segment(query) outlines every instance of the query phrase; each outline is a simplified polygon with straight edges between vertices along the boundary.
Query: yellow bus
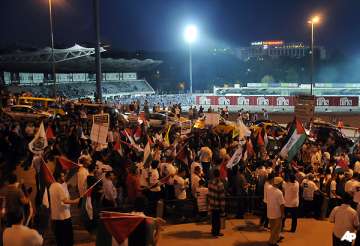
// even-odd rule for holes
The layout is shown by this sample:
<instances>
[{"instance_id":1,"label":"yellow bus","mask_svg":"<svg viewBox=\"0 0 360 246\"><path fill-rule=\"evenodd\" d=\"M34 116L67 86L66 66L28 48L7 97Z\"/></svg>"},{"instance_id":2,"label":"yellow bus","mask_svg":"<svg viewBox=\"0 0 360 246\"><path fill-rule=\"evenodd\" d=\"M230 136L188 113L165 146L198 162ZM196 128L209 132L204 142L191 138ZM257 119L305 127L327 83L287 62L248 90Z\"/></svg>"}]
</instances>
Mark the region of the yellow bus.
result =
<instances>
[{"instance_id":1,"label":"yellow bus","mask_svg":"<svg viewBox=\"0 0 360 246\"><path fill-rule=\"evenodd\" d=\"M23 96L18 98L18 104L23 105L30 105L34 107L48 112L54 115L55 116L62 116L66 115L65 111L63 110L62 105L52 98L30 97L29 97Z\"/></svg>"}]
</instances>

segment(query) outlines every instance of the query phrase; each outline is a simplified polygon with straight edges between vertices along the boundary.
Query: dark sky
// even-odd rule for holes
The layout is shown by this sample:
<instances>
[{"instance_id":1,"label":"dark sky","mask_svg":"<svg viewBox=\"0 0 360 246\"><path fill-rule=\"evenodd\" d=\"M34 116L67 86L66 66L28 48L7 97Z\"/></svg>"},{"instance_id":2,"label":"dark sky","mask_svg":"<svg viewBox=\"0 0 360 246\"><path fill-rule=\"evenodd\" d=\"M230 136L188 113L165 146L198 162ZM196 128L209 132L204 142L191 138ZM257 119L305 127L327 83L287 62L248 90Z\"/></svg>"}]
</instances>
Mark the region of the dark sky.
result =
<instances>
[{"instance_id":1,"label":"dark sky","mask_svg":"<svg viewBox=\"0 0 360 246\"><path fill-rule=\"evenodd\" d=\"M360 52L360 0L354 0L186 0L101 0L101 29L102 40L111 45L113 49L132 50L138 49L149 50L176 50L184 47L182 33L184 26L188 23L195 23L200 29L199 39L196 45L200 47L235 47L247 45L250 41L273 39L283 39L287 41L309 41L309 26L306 22L310 15L318 13L322 16L322 21L317 29L316 40L327 48L339 48L348 53L355 49ZM49 33L47 0L0 0L0 45L4 46L16 44L38 47L45 46L49 39ZM76 42L81 43L94 41L92 0L53 0L55 21L55 43L70 45Z\"/></svg>"}]
</instances>

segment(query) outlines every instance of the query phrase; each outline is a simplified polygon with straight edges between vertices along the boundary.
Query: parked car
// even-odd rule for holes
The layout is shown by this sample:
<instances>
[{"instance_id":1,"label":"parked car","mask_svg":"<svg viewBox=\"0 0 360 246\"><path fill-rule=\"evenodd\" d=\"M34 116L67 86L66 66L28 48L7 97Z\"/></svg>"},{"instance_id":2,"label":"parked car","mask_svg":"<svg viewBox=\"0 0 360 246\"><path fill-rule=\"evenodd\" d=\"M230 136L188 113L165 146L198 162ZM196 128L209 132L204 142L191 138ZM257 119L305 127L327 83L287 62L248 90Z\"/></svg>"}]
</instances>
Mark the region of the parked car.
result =
<instances>
[{"instance_id":1,"label":"parked car","mask_svg":"<svg viewBox=\"0 0 360 246\"><path fill-rule=\"evenodd\" d=\"M22 121L43 120L47 119L53 116L51 113L37 109L31 106L27 105L15 105L10 107L3 110L4 114L6 115L13 120Z\"/></svg>"}]
</instances>

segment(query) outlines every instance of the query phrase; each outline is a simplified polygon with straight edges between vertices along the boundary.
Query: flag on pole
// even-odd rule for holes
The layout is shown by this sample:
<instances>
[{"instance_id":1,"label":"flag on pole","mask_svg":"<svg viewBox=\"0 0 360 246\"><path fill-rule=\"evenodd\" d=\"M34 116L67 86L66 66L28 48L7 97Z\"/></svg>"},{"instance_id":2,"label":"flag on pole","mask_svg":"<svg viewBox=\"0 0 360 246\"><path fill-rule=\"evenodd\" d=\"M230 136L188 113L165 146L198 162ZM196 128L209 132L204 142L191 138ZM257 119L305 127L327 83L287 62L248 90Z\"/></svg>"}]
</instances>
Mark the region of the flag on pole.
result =
<instances>
[{"instance_id":1,"label":"flag on pole","mask_svg":"<svg viewBox=\"0 0 360 246\"><path fill-rule=\"evenodd\" d=\"M135 147L136 144L134 140L130 135L129 132L131 132L131 130L127 128L127 130L126 128L123 132L122 130L124 136L125 135L128 139L130 141L131 145L134 145Z\"/></svg>"},{"instance_id":2,"label":"flag on pole","mask_svg":"<svg viewBox=\"0 0 360 246\"><path fill-rule=\"evenodd\" d=\"M280 156L285 159L289 161L291 161L298 152L302 146L306 139L306 137L305 130L302 124L299 120L295 119L292 124L287 135L287 139L288 139L286 143L280 152Z\"/></svg>"},{"instance_id":3,"label":"flag on pole","mask_svg":"<svg viewBox=\"0 0 360 246\"><path fill-rule=\"evenodd\" d=\"M40 173L42 180L46 185L46 186L50 186L51 184L55 182L55 179L52 174L44 160L40 167Z\"/></svg>"},{"instance_id":4,"label":"flag on pole","mask_svg":"<svg viewBox=\"0 0 360 246\"><path fill-rule=\"evenodd\" d=\"M257 145L260 146L264 146L265 144L264 139L262 135L262 129L259 129L257 139Z\"/></svg>"},{"instance_id":5,"label":"flag on pole","mask_svg":"<svg viewBox=\"0 0 360 246\"><path fill-rule=\"evenodd\" d=\"M240 118L237 122L237 127L236 127L238 130L240 139L242 139L246 137L249 137L251 134L251 132L247 126L245 126L245 125L241 119Z\"/></svg>"},{"instance_id":6,"label":"flag on pole","mask_svg":"<svg viewBox=\"0 0 360 246\"><path fill-rule=\"evenodd\" d=\"M40 125L39 129L35 135L34 138L28 145L30 151L35 154L39 154L43 153L44 149L48 146L48 143L45 131L43 121Z\"/></svg>"},{"instance_id":7,"label":"flag on pole","mask_svg":"<svg viewBox=\"0 0 360 246\"><path fill-rule=\"evenodd\" d=\"M243 148L240 144L239 146L234 153L227 163L226 166L226 167L230 169L236 165L241 159L242 157Z\"/></svg>"},{"instance_id":8,"label":"flag on pole","mask_svg":"<svg viewBox=\"0 0 360 246\"><path fill-rule=\"evenodd\" d=\"M152 155L151 150L150 141L148 141L144 149L144 157L143 161L144 165L151 162L152 160Z\"/></svg>"},{"instance_id":9,"label":"flag on pole","mask_svg":"<svg viewBox=\"0 0 360 246\"><path fill-rule=\"evenodd\" d=\"M51 126L48 126L46 130L46 136L47 140L51 140L56 138L56 137L53 130Z\"/></svg>"},{"instance_id":10,"label":"flag on pole","mask_svg":"<svg viewBox=\"0 0 360 246\"><path fill-rule=\"evenodd\" d=\"M137 126L137 127L134 134L134 140L137 142L141 139L142 135L142 128L139 126Z\"/></svg>"},{"instance_id":11,"label":"flag on pole","mask_svg":"<svg viewBox=\"0 0 360 246\"><path fill-rule=\"evenodd\" d=\"M120 141L118 138L116 142L115 141L114 150L116 151L122 156L124 155L122 146L121 145Z\"/></svg>"},{"instance_id":12,"label":"flag on pole","mask_svg":"<svg viewBox=\"0 0 360 246\"><path fill-rule=\"evenodd\" d=\"M109 233L114 237L118 244L122 244L134 231L142 222L145 222L146 218L147 217L137 215L117 213L113 212L102 212L100 216L100 218L104 224Z\"/></svg>"},{"instance_id":13,"label":"flag on pole","mask_svg":"<svg viewBox=\"0 0 360 246\"><path fill-rule=\"evenodd\" d=\"M73 162L63 155L58 158L59 163L63 170L69 170L73 168L78 168L79 166L79 165Z\"/></svg>"}]
</instances>

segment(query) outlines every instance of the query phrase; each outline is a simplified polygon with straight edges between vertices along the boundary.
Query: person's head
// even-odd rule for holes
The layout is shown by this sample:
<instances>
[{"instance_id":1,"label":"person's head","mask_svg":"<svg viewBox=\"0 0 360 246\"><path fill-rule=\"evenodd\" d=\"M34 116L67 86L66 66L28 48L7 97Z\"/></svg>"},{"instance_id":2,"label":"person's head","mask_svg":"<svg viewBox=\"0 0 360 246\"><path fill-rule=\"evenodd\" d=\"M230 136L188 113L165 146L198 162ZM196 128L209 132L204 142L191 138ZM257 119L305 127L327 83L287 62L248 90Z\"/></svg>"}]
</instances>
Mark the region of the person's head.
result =
<instances>
[{"instance_id":1,"label":"person's head","mask_svg":"<svg viewBox=\"0 0 360 246\"><path fill-rule=\"evenodd\" d=\"M17 181L17 176L13 173L11 173L8 178L9 185L10 184L15 184Z\"/></svg>"},{"instance_id":2,"label":"person's head","mask_svg":"<svg viewBox=\"0 0 360 246\"><path fill-rule=\"evenodd\" d=\"M105 177L108 179L113 179L113 172L109 171L110 172L106 172Z\"/></svg>"},{"instance_id":3,"label":"person's head","mask_svg":"<svg viewBox=\"0 0 360 246\"><path fill-rule=\"evenodd\" d=\"M271 183L275 176L274 172L270 172L272 173L269 173L267 177L267 181Z\"/></svg>"},{"instance_id":4,"label":"person's head","mask_svg":"<svg viewBox=\"0 0 360 246\"><path fill-rule=\"evenodd\" d=\"M352 197L351 195L345 192L346 193L342 195L342 203L345 204L351 205L352 203L353 198Z\"/></svg>"},{"instance_id":5,"label":"person's head","mask_svg":"<svg viewBox=\"0 0 360 246\"><path fill-rule=\"evenodd\" d=\"M308 179L312 181L314 180L314 176L311 172L308 176Z\"/></svg>"},{"instance_id":6,"label":"person's head","mask_svg":"<svg viewBox=\"0 0 360 246\"><path fill-rule=\"evenodd\" d=\"M283 179L280 177L275 177L272 181L272 185L277 188L281 188L282 187Z\"/></svg>"},{"instance_id":7,"label":"person's head","mask_svg":"<svg viewBox=\"0 0 360 246\"><path fill-rule=\"evenodd\" d=\"M95 169L96 169L96 165L94 164L92 164L88 166L88 169L89 173L94 173Z\"/></svg>"},{"instance_id":8,"label":"person's head","mask_svg":"<svg viewBox=\"0 0 360 246\"><path fill-rule=\"evenodd\" d=\"M219 169L214 169L213 174L214 178L219 178L220 177L220 173Z\"/></svg>"},{"instance_id":9,"label":"person's head","mask_svg":"<svg viewBox=\"0 0 360 246\"><path fill-rule=\"evenodd\" d=\"M61 184L65 182L65 173L61 171L62 172L58 172L54 173L54 177L57 182L61 183Z\"/></svg>"},{"instance_id":10,"label":"person's head","mask_svg":"<svg viewBox=\"0 0 360 246\"><path fill-rule=\"evenodd\" d=\"M13 211L11 211L7 213L7 217L12 223L12 225L18 225L23 223L24 217L23 210L19 208L20 209L16 209Z\"/></svg>"},{"instance_id":11,"label":"person's head","mask_svg":"<svg viewBox=\"0 0 360 246\"><path fill-rule=\"evenodd\" d=\"M151 168L153 169L157 169L159 164L159 161L155 160L154 159L151 163Z\"/></svg>"},{"instance_id":12,"label":"person's head","mask_svg":"<svg viewBox=\"0 0 360 246\"><path fill-rule=\"evenodd\" d=\"M289 180L291 183L295 183L296 179L296 176L292 173L290 174L289 175Z\"/></svg>"}]
</instances>

